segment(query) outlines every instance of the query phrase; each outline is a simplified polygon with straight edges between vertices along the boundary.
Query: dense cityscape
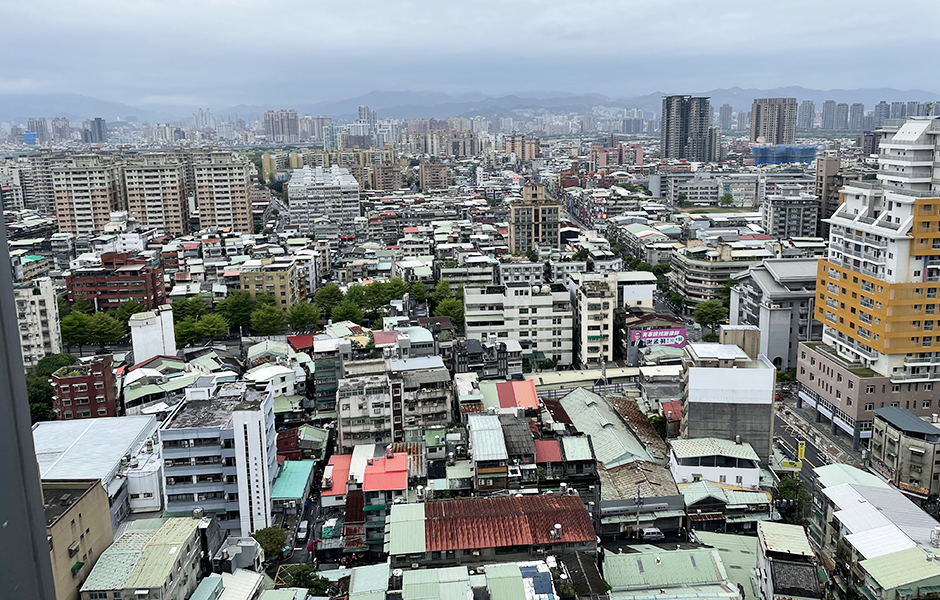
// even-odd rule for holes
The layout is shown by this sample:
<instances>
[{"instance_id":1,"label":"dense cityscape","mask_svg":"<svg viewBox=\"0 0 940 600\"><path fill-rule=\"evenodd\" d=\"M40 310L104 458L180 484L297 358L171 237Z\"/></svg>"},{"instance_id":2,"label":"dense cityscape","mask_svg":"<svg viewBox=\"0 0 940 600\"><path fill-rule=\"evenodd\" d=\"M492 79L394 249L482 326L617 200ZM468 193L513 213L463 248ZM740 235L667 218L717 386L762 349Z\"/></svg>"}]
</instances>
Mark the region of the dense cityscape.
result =
<instances>
[{"instance_id":1,"label":"dense cityscape","mask_svg":"<svg viewBox=\"0 0 940 600\"><path fill-rule=\"evenodd\" d=\"M0 279L6 391L1 418L9 496L0 501L0 598L64 600L929 600L940 595L940 366L940 94L887 88L800 90L801 96L734 87L703 92L625 97L547 92L518 95L379 93L333 101L243 104L142 102L140 107L84 97L0 94L0 191L10 272Z\"/></svg>"}]
</instances>

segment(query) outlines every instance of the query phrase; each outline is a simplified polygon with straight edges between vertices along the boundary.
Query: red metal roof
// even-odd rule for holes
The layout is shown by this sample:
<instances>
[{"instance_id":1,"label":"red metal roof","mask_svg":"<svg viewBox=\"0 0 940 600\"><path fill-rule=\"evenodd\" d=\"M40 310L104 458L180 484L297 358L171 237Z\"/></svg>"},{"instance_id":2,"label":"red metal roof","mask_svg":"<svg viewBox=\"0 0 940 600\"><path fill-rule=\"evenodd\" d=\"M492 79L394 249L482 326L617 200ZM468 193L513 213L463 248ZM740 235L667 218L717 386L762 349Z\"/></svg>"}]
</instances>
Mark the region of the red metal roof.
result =
<instances>
[{"instance_id":1,"label":"red metal roof","mask_svg":"<svg viewBox=\"0 0 940 600\"><path fill-rule=\"evenodd\" d=\"M398 335L398 332L394 331L375 331L373 334L373 340L376 347L387 345L392 345L396 343Z\"/></svg>"},{"instance_id":2,"label":"red metal roof","mask_svg":"<svg viewBox=\"0 0 940 600\"><path fill-rule=\"evenodd\" d=\"M287 339L288 342L294 350L299 352L313 347L314 343L314 335L296 335L294 336L288 336Z\"/></svg>"},{"instance_id":3,"label":"red metal roof","mask_svg":"<svg viewBox=\"0 0 940 600\"><path fill-rule=\"evenodd\" d=\"M330 459L328 466L332 466L332 486L328 489L321 489L320 496L330 496L344 494L347 492L347 481L348 483L352 455L334 455Z\"/></svg>"},{"instance_id":4,"label":"red metal roof","mask_svg":"<svg viewBox=\"0 0 940 600\"><path fill-rule=\"evenodd\" d=\"M576 496L532 496L528 497L487 498L445 501L425 503L425 514L426 544L428 552L464 549L475 549L506 546L588 542L596 540L595 531L588 512L580 498ZM563 525L561 539L552 539L551 532L556 523Z\"/></svg>"},{"instance_id":5,"label":"red metal roof","mask_svg":"<svg viewBox=\"0 0 940 600\"><path fill-rule=\"evenodd\" d=\"M557 439L540 439L534 441L535 449L536 463L560 463L562 459L559 443Z\"/></svg>"},{"instance_id":6,"label":"red metal roof","mask_svg":"<svg viewBox=\"0 0 940 600\"><path fill-rule=\"evenodd\" d=\"M682 405L681 401L675 400L667 401L660 404L662 416L666 416L669 421L674 422L681 421L682 409ZM672 412L671 418L668 416L670 411Z\"/></svg>"},{"instance_id":7,"label":"red metal roof","mask_svg":"<svg viewBox=\"0 0 940 600\"><path fill-rule=\"evenodd\" d=\"M392 458L385 456L373 460L372 464L366 466L363 477L363 491L403 490L407 488L408 470L408 454L405 452L393 453Z\"/></svg>"},{"instance_id":8,"label":"red metal roof","mask_svg":"<svg viewBox=\"0 0 940 600\"><path fill-rule=\"evenodd\" d=\"M511 408L516 407L530 409L537 409L539 405L538 397L536 391L534 380L502 382L496 384L497 394L501 408Z\"/></svg>"},{"instance_id":9,"label":"red metal roof","mask_svg":"<svg viewBox=\"0 0 940 600\"><path fill-rule=\"evenodd\" d=\"M344 519L347 526L358 523L365 523L364 508L364 495L362 490L353 490L348 493L345 506L345 515Z\"/></svg>"}]
</instances>

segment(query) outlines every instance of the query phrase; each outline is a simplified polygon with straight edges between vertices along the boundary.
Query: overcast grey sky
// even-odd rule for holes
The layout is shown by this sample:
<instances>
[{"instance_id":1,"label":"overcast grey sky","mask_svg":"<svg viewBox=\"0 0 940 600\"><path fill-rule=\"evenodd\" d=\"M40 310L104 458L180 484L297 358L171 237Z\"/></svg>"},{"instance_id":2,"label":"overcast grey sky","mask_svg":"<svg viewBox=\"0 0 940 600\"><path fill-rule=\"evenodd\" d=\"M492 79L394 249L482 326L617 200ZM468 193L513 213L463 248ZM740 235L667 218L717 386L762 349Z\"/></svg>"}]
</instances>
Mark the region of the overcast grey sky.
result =
<instances>
[{"instance_id":1,"label":"overcast grey sky","mask_svg":"<svg viewBox=\"0 0 940 600\"><path fill-rule=\"evenodd\" d=\"M769 3L693 0L498 0L325 1L171 0L0 0L0 91L76 93L138 105L207 105L274 102L297 103L343 98L375 90L478 91L492 95L548 89L626 97L661 91L698 91L735 86L768 88L795 84L818 89L876 87L940 91L940 71L937 50L940 39L940 7L936 0L918 0L896 4L879 0L801 0Z\"/></svg>"}]
</instances>

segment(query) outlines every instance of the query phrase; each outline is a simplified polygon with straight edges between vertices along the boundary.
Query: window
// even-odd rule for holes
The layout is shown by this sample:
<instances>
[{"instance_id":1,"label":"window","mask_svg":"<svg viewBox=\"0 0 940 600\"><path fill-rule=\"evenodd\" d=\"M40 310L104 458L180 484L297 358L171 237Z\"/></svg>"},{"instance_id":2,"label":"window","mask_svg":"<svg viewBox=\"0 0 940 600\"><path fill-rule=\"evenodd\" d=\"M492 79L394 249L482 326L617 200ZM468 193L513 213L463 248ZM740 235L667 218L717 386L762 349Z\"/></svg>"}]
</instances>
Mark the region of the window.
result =
<instances>
[{"instance_id":1,"label":"window","mask_svg":"<svg viewBox=\"0 0 940 600\"><path fill-rule=\"evenodd\" d=\"M927 382L929 383L924 383L924 390L927 391L932 391L932 383ZM929 401L926 402L929 404Z\"/></svg>"},{"instance_id":2,"label":"window","mask_svg":"<svg viewBox=\"0 0 940 600\"><path fill-rule=\"evenodd\" d=\"M864 410L867 411L872 411L873 409L873 403L865 403L864 406Z\"/></svg>"},{"instance_id":3,"label":"window","mask_svg":"<svg viewBox=\"0 0 940 600\"><path fill-rule=\"evenodd\" d=\"M873 385L867 385L866 388L866 394L871 394L875 393L875 386Z\"/></svg>"},{"instance_id":4,"label":"window","mask_svg":"<svg viewBox=\"0 0 940 600\"><path fill-rule=\"evenodd\" d=\"M922 408L926 409L931 408L931 401L929 400L924 400L922 404Z\"/></svg>"},{"instance_id":5,"label":"window","mask_svg":"<svg viewBox=\"0 0 940 600\"><path fill-rule=\"evenodd\" d=\"M890 390L894 393L896 393L900 392L900 384L892 384L892 390Z\"/></svg>"}]
</instances>

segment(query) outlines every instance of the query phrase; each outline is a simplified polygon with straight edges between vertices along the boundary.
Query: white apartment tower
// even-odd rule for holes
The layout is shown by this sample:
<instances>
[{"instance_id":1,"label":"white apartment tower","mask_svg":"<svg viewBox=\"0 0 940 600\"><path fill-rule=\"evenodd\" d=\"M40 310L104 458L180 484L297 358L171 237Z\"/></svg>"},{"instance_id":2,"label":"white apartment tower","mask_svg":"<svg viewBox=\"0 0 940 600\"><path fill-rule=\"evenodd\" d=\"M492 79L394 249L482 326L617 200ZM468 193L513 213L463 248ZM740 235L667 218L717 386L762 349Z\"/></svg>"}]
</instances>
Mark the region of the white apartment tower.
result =
<instances>
[{"instance_id":1,"label":"white apartment tower","mask_svg":"<svg viewBox=\"0 0 940 600\"><path fill-rule=\"evenodd\" d=\"M612 363L614 359L614 345L613 340L614 318L618 297L618 272L610 273L582 273L573 285L576 302L575 336L578 341L578 361L582 368L600 368L603 363Z\"/></svg>"},{"instance_id":2,"label":"white apartment tower","mask_svg":"<svg viewBox=\"0 0 940 600\"><path fill-rule=\"evenodd\" d=\"M60 232L73 233L77 235L98 235L110 221L111 212L126 210L126 197L124 192L123 165L117 157L99 154L73 155L51 167L55 209Z\"/></svg>"},{"instance_id":3,"label":"white apartment tower","mask_svg":"<svg viewBox=\"0 0 940 600\"><path fill-rule=\"evenodd\" d=\"M163 305L152 311L146 311L132 315L128 322L130 328L132 339L134 362L138 364L157 356L176 356L176 350L175 329L171 305Z\"/></svg>"},{"instance_id":4,"label":"white apartment tower","mask_svg":"<svg viewBox=\"0 0 940 600\"><path fill-rule=\"evenodd\" d=\"M323 217L328 217L341 236L355 236L355 219L360 216L359 184L347 169L335 165L329 168L307 166L293 171L287 187L290 204L290 223L299 227L299 232L303 235L311 235L314 229L315 222Z\"/></svg>"},{"instance_id":5,"label":"white apartment tower","mask_svg":"<svg viewBox=\"0 0 940 600\"><path fill-rule=\"evenodd\" d=\"M14 292L18 324L24 365L27 369L33 367L46 355L60 353L62 349L59 314L54 286L50 278L44 277L27 282L14 284Z\"/></svg>"},{"instance_id":6,"label":"white apartment tower","mask_svg":"<svg viewBox=\"0 0 940 600\"><path fill-rule=\"evenodd\" d=\"M197 508L216 514L222 528L231 535L244 536L272 525L271 510L271 487L277 474L276 435L274 426L273 395L270 387L260 390L244 382L218 384L214 377L206 376L198 380L187 392L186 400L178 405L162 425L159 433L163 449L167 511L172 512L187 512Z\"/></svg>"},{"instance_id":7,"label":"white apartment tower","mask_svg":"<svg viewBox=\"0 0 940 600\"><path fill-rule=\"evenodd\" d=\"M484 342L494 341L518 340L525 353L541 352L548 359L555 359L559 366L570 366L573 361L572 337L573 313L568 290L560 284L530 286L525 284L511 284L498 286L464 287L464 303L466 330L466 337Z\"/></svg>"}]
</instances>

